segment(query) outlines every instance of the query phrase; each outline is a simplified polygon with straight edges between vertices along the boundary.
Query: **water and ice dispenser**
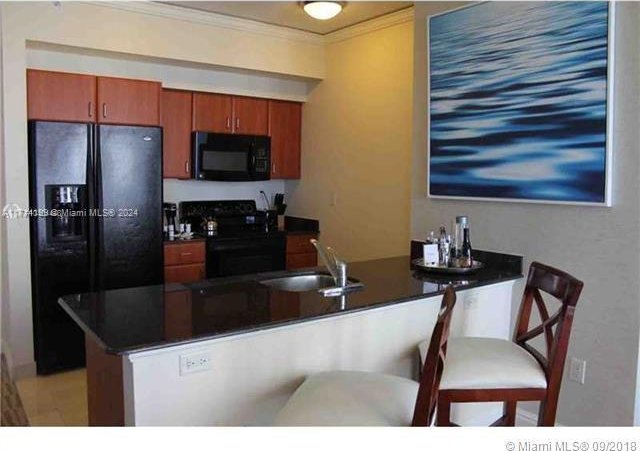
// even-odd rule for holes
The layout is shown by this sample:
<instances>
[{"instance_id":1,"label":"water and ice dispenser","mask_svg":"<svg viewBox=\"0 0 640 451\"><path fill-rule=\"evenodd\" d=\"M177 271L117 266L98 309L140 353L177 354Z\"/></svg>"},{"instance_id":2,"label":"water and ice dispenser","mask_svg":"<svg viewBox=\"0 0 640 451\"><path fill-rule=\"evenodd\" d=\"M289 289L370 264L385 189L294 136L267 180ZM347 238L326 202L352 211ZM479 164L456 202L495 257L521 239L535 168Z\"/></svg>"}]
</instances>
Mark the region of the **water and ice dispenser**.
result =
<instances>
[{"instance_id":1,"label":"water and ice dispenser","mask_svg":"<svg viewBox=\"0 0 640 451\"><path fill-rule=\"evenodd\" d=\"M47 222L47 234L50 241L63 241L80 240L85 239L86 227L86 185L46 185L46 207L48 211Z\"/></svg>"}]
</instances>

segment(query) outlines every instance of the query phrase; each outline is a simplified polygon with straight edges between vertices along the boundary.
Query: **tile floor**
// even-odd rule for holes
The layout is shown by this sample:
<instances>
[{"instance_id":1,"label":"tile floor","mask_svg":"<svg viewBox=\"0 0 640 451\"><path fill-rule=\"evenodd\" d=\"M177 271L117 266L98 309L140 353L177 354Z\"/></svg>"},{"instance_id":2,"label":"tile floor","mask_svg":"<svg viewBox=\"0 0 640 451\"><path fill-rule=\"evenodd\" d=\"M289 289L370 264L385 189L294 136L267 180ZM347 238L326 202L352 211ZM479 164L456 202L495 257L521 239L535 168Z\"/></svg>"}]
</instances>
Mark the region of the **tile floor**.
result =
<instances>
[{"instance_id":1,"label":"tile floor","mask_svg":"<svg viewBox=\"0 0 640 451\"><path fill-rule=\"evenodd\" d=\"M86 369L79 369L47 376L40 376L21 379L15 382L31 426L88 426L86 382Z\"/></svg>"}]
</instances>

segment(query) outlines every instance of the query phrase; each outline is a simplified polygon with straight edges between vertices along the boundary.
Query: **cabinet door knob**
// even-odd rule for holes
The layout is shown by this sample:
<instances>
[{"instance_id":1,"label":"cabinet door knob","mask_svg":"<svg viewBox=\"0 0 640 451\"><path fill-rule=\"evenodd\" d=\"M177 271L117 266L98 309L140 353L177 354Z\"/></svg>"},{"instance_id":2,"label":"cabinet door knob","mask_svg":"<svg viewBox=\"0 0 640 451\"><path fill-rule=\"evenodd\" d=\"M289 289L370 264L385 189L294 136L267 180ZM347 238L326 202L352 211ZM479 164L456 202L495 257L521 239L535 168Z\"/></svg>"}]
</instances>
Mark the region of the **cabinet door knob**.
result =
<instances>
[{"instance_id":1,"label":"cabinet door knob","mask_svg":"<svg viewBox=\"0 0 640 451\"><path fill-rule=\"evenodd\" d=\"M231 128L231 120L229 116L227 116L226 119L226 128L229 129Z\"/></svg>"},{"instance_id":2,"label":"cabinet door knob","mask_svg":"<svg viewBox=\"0 0 640 451\"><path fill-rule=\"evenodd\" d=\"M185 173L189 173L189 161L187 161L189 160L185 161Z\"/></svg>"},{"instance_id":3,"label":"cabinet door knob","mask_svg":"<svg viewBox=\"0 0 640 451\"><path fill-rule=\"evenodd\" d=\"M236 130L239 130L240 128L240 121L239 117L236 117Z\"/></svg>"},{"instance_id":4,"label":"cabinet door knob","mask_svg":"<svg viewBox=\"0 0 640 451\"><path fill-rule=\"evenodd\" d=\"M105 103L103 103L102 112L103 114L103 118L106 118L107 116L107 104Z\"/></svg>"},{"instance_id":5,"label":"cabinet door knob","mask_svg":"<svg viewBox=\"0 0 640 451\"><path fill-rule=\"evenodd\" d=\"M92 103L90 100L88 103L88 116L90 119L93 115L92 114Z\"/></svg>"}]
</instances>

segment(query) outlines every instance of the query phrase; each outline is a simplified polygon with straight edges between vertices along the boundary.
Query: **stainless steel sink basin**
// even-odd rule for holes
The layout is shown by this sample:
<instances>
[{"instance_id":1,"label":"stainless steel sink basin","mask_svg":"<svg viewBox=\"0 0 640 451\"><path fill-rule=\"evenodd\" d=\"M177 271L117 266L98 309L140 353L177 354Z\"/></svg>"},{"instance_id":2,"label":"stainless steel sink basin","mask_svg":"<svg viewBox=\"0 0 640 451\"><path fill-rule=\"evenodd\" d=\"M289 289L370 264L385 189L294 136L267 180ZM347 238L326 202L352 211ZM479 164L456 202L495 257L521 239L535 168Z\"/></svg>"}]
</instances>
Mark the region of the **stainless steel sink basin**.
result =
<instances>
[{"instance_id":1,"label":"stainless steel sink basin","mask_svg":"<svg viewBox=\"0 0 640 451\"><path fill-rule=\"evenodd\" d=\"M301 275L289 276L265 280L260 282L262 284L279 290L293 292L302 292L320 290L330 288L336 288L335 282L332 276L325 274L308 274L306 275ZM349 284L355 285L359 281L349 278L348 280Z\"/></svg>"}]
</instances>

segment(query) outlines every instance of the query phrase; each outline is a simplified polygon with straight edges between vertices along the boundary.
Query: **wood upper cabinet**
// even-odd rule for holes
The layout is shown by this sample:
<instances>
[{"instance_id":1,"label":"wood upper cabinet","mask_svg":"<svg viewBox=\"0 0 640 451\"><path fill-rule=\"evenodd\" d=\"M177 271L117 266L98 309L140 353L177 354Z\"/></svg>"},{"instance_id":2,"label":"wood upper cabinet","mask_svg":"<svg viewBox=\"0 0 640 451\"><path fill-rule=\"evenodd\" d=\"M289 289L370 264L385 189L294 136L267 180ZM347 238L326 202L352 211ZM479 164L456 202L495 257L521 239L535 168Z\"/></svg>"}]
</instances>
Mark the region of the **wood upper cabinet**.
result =
<instances>
[{"instance_id":1,"label":"wood upper cabinet","mask_svg":"<svg viewBox=\"0 0 640 451\"><path fill-rule=\"evenodd\" d=\"M192 130L222 133L232 133L258 135L266 136L268 132L268 101L264 99L251 98L208 93L193 93L193 103Z\"/></svg>"},{"instance_id":2,"label":"wood upper cabinet","mask_svg":"<svg viewBox=\"0 0 640 451\"><path fill-rule=\"evenodd\" d=\"M268 136L268 100L264 99L245 97L233 97L233 127L234 133L243 134Z\"/></svg>"},{"instance_id":3,"label":"wood upper cabinet","mask_svg":"<svg viewBox=\"0 0 640 451\"><path fill-rule=\"evenodd\" d=\"M163 128L163 178L191 179L191 160L192 100L192 92L163 89L161 95L161 124Z\"/></svg>"},{"instance_id":4,"label":"wood upper cabinet","mask_svg":"<svg viewBox=\"0 0 640 451\"><path fill-rule=\"evenodd\" d=\"M220 94L201 93L193 92L192 127L192 131L204 131L222 133L232 133L232 116L233 112L232 105L232 96Z\"/></svg>"},{"instance_id":5,"label":"wood upper cabinet","mask_svg":"<svg viewBox=\"0 0 640 451\"><path fill-rule=\"evenodd\" d=\"M269 136L271 137L271 178L276 179L298 179L301 175L301 117L302 105L299 103L283 101L271 100L270 99L268 109Z\"/></svg>"},{"instance_id":6,"label":"wood upper cabinet","mask_svg":"<svg viewBox=\"0 0 640 451\"><path fill-rule=\"evenodd\" d=\"M28 119L41 120L50 120L76 122L96 122L96 76L36 70L28 69L27 74L27 103Z\"/></svg>"},{"instance_id":7,"label":"wood upper cabinet","mask_svg":"<svg viewBox=\"0 0 640 451\"><path fill-rule=\"evenodd\" d=\"M161 86L159 82L106 77L97 77L98 93L98 122L108 124L139 125L160 126L160 98Z\"/></svg>"}]
</instances>

